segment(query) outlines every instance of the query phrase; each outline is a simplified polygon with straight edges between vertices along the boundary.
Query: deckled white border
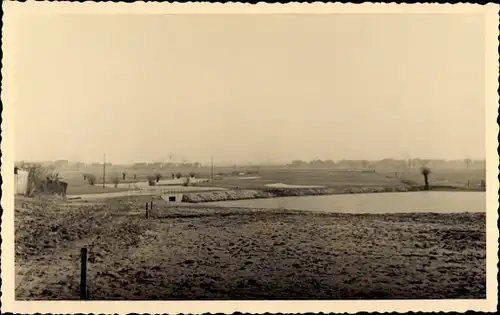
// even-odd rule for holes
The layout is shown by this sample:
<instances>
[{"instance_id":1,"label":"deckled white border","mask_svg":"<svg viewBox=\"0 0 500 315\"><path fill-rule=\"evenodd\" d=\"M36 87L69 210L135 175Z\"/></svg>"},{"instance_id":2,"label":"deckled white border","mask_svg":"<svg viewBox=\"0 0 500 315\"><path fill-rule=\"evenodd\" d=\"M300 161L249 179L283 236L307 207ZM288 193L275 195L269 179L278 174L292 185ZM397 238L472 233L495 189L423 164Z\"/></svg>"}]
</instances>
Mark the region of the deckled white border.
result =
<instances>
[{"instance_id":1,"label":"deckled white border","mask_svg":"<svg viewBox=\"0 0 500 315\"><path fill-rule=\"evenodd\" d=\"M406 5L369 3L360 5L354 4L326 4L318 2L311 4L294 3L285 5L261 3L257 5L231 3L227 4L192 3L188 4L146 3L112 3L28 2L24 3L12 2L3 2L4 13L3 42L3 65L2 100L3 104L2 145L2 160L3 194L1 203L4 210L2 221L2 311L18 313L133 313L219 313L231 313L236 311L255 313L291 313L320 312L353 313L361 311L393 312L424 311L430 312L447 311L463 312L468 310L485 311L495 311L497 302L497 268L498 232L496 224L498 217L498 162L497 143L498 126L496 122L498 101L497 89L498 85L498 15L499 6L493 3L483 6L468 4L447 5L431 4ZM423 14L430 13L474 13L483 14L486 18L486 111L487 197L487 300L481 300L347 301L225 301L221 302L201 301L178 302L174 301L114 302L26 302L14 300L14 256L13 183L14 145L13 122L15 101L10 93L15 87L9 70L15 55L15 29L9 29L9 22L21 15L80 14L188 14L295 14L356 13L373 14L388 13L392 14L409 13Z\"/></svg>"}]
</instances>

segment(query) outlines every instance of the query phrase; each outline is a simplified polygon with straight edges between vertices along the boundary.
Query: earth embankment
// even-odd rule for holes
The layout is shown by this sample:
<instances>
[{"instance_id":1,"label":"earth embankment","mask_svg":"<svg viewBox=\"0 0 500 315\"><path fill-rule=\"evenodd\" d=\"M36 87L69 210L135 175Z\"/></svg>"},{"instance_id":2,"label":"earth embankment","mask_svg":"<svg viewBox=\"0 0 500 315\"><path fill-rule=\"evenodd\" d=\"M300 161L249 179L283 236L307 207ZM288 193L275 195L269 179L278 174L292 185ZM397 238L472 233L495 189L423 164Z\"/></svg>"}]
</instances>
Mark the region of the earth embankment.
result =
<instances>
[{"instance_id":1,"label":"earth embankment","mask_svg":"<svg viewBox=\"0 0 500 315\"><path fill-rule=\"evenodd\" d=\"M193 203L212 202L234 200L283 197L300 196L329 195L338 194L372 193L395 192L401 192L416 191L417 189L409 187L358 187L336 188L314 188L308 187L306 188L266 188L259 190L241 189L237 189L222 191L201 192L189 193L183 195L182 202Z\"/></svg>"}]
</instances>

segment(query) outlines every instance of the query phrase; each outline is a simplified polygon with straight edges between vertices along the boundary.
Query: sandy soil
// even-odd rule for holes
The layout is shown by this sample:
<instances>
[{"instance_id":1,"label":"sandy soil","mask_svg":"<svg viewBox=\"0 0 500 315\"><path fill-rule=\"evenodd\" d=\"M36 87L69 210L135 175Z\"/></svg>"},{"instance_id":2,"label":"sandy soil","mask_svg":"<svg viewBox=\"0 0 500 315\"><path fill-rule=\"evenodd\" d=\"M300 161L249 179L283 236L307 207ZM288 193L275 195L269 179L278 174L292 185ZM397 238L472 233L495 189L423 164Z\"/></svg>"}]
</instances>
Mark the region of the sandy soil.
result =
<instances>
[{"instance_id":1,"label":"sandy soil","mask_svg":"<svg viewBox=\"0 0 500 315\"><path fill-rule=\"evenodd\" d=\"M89 249L88 279L90 299L282 299L485 298L485 214L413 214L365 215L313 213L281 210L254 210L209 208L195 205L189 208L167 206L158 199L150 219L145 219L143 206L147 197L131 197L95 203L80 202L16 200L16 295L18 299L79 299L79 250L84 246Z\"/></svg>"}]
</instances>

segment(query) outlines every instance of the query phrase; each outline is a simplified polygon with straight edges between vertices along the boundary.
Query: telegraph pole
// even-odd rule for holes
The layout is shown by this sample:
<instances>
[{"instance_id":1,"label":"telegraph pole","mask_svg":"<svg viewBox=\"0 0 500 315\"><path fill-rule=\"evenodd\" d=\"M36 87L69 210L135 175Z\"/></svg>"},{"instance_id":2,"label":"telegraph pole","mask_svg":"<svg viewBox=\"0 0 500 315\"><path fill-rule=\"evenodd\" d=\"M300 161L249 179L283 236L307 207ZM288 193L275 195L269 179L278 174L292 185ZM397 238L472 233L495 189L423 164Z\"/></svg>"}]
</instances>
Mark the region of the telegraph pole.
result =
<instances>
[{"instance_id":1,"label":"telegraph pole","mask_svg":"<svg viewBox=\"0 0 500 315\"><path fill-rule=\"evenodd\" d=\"M103 171L103 188L105 188L105 177L106 161L106 156L104 152L104 156Z\"/></svg>"},{"instance_id":2,"label":"telegraph pole","mask_svg":"<svg viewBox=\"0 0 500 315\"><path fill-rule=\"evenodd\" d=\"M214 169L213 160L213 156L211 156L211 178L213 181L214 177Z\"/></svg>"}]
</instances>

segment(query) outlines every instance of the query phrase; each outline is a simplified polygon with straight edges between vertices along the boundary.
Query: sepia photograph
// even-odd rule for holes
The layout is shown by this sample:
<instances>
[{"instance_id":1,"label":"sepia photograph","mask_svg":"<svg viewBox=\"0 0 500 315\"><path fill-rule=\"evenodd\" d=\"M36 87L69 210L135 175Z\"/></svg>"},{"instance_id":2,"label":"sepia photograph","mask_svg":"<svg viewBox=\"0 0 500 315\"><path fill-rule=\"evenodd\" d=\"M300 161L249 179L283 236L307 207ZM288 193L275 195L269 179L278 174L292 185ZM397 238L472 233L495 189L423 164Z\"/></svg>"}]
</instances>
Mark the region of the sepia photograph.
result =
<instances>
[{"instance_id":1,"label":"sepia photograph","mask_svg":"<svg viewBox=\"0 0 500 315\"><path fill-rule=\"evenodd\" d=\"M498 5L285 5L191 5L103 3L4 3L2 105L2 303L11 306L47 301L70 303L59 312L81 312L83 303L100 301L102 313L110 301L241 303L286 302L288 312L295 312L294 301L330 302L332 312L336 302L375 304L378 311L391 311L390 302L411 303L414 311L422 310L425 300L436 311L464 309L495 310L497 301L498 124ZM239 304L239 311L255 312L250 304ZM130 306L123 309L125 313L142 308Z\"/></svg>"}]
</instances>

